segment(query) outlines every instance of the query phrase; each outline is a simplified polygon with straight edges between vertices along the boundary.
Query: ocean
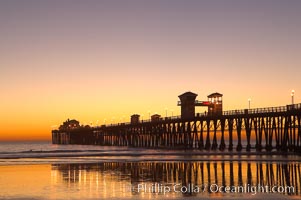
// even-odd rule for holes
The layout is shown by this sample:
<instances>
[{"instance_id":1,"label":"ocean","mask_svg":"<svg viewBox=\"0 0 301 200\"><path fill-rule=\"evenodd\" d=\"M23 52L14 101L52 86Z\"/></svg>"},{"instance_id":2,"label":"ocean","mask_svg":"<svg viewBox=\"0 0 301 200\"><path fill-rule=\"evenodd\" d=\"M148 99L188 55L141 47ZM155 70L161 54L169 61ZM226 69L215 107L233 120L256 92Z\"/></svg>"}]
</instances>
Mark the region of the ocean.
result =
<instances>
[{"instance_id":1,"label":"ocean","mask_svg":"<svg viewBox=\"0 0 301 200\"><path fill-rule=\"evenodd\" d=\"M181 199L185 198L194 199L301 199L301 157L292 155L283 156L275 154L271 155L242 152L238 155L231 152L186 150L148 149L139 148L82 145L54 145L49 142L0 142L0 199Z\"/></svg>"}]
</instances>

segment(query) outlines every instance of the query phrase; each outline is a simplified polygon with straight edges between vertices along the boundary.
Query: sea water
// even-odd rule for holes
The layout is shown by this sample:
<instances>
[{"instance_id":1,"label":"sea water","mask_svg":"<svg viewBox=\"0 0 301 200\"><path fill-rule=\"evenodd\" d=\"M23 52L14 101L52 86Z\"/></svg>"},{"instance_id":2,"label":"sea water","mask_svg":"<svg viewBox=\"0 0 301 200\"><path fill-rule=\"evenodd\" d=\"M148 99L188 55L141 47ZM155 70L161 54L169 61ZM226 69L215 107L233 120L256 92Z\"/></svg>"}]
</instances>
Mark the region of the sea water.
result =
<instances>
[{"instance_id":1,"label":"sea water","mask_svg":"<svg viewBox=\"0 0 301 200\"><path fill-rule=\"evenodd\" d=\"M86 145L54 145L49 142L1 142L0 147L0 199L181 199L185 198L196 199L300 199L301 177L301 156L293 156L269 155L243 152L238 155L231 152L187 150L143 149L124 147L109 147Z\"/></svg>"}]
</instances>

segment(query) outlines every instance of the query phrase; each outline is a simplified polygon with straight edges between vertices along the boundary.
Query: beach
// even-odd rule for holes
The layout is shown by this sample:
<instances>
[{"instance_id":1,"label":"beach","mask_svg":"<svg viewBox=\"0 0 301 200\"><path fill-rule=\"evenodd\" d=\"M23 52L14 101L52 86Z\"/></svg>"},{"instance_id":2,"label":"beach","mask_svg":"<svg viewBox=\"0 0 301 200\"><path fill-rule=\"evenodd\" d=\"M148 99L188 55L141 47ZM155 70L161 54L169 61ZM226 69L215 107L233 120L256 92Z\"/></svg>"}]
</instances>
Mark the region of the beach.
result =
<instances>
[{"instance_id":1,"label":"beach","mask_svg":"<svg viewBox=\"0 0 301 200\"><path fill-rule=\"evenodd\" d=\"M210 153L177 151L168 150L140 149L136 151L135 149L110 147L75 145L53 145L48 142L29 143L2 143L1 148L10 149L0 152L0 199L180 199L184 198L195 199L288 199L300 199L300 175L300 156L260 155L242 153L242 155L232 155L228 153L219 156L217 152Z\"/></svg>"}]
</instances>

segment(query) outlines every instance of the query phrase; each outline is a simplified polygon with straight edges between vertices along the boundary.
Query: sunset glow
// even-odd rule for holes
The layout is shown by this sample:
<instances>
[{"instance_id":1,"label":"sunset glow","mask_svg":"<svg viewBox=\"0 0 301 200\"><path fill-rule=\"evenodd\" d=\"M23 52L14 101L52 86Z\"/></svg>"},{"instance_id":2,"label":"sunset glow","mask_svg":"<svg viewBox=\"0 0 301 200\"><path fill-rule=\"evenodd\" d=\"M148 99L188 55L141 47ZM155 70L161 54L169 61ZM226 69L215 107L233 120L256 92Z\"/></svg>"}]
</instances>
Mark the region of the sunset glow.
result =
<instances>
[{"instance_id":1,"label":"sunset glow","mask_svg":"<svg viewBox=\"0 0 301 200\"><path fill-rule=\"evenodd\" d=\"M171 4L166 1L53 1L42 2L33 0L23 1L0 1L0 92L1 96L0 111L0 141L13 140L51 140L51 130L67 119L77 119L83 124L95 125L128 122L132 114L137 113L148 119L150 114L158 113L163 116L180 115L180 109L177 105L178 95L190 90L198 94L197 100L207 100L207 95L213 92L223 93L223 110L247 109L251 98L251 108L277 106L284 106L292 102L291 93L294 89L294 103L301 103L301 39L301 1L210 1L175 1ZM203 112L205 108L198 108L196 112Z\"/></svg>"}]
</instances>

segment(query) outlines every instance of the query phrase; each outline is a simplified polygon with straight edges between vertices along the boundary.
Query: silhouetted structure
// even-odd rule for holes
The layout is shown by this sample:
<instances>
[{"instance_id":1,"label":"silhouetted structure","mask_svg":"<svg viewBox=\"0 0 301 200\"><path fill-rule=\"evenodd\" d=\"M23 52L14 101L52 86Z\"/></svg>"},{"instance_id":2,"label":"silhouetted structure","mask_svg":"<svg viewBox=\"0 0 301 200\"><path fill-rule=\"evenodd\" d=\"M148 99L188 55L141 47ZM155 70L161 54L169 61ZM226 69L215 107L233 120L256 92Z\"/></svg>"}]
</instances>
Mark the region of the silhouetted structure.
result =
<instances>
[{"instance_id":1,"label":"silhouetted structure","mask_svg":"<svg viewBox=\"0 0 301 200\"><path fill-rule=\"evenodd\" d=\"M208 96L208 101L195 101L196 94L189 92L179 96L182 102L180 102L182 113L181 117L165 118L161 118L160 115L153 115L149 121L139 122L139 116L134 116L130 123L114 124L116 125L89 128L65 129L56 130L52 131L52 141L56 144L84 144L124 146L154 148L156 147L177 148L216 150L218 149L222 151L226 149L232 151L235 147L237 151L243 150L250 151L254 149L261 152L264 148L267 151L277 150L279 152L293 152L301 154L301 104L297 104L279 107L261 108L242 110L222 111L222 95L218 93L214 93ZM212 109L212 112L194 115L194 106L205 105Z\"/></svg>"},{"instance_id":2,"label":"silhouetted structure","mask_svg":"<svg viewBox=\"0 0 301 200\"><path fill-rule=\"evenodd\" d=\"M184 118L194 118L195 116L195 103L197 95L197 94L191 92L187 92L180 95L179 94L180 101L178 103L179 106L181 106L181 117Z\"/></svg>"},{"instance_id":3,"label":"silhouetted structure","mask_svg":"<svg viewBox=\"0 0 301 200\"><path fill-rule=\"evenodd\" d=\"M178 101L178 106L181 106L181 118L190 119L195 117L195 107L198 106L208 107L208 115L222 115L222 103L223 105L222 98L222 94L216 92L209 95L208 96L208 100L206 101L202 101L196 100L197 94L191 92L187 92L180 95L179 94L180 101Z\"/></svg>"},{"instance_id":4,"label":"silhouetted structure","mask_svg":"<svg viewBox=\"0 0 301 200\"><path fill-rule=\"evenodd\" d=\"M208 114L211 115L222 115L223 109L222 94L215 92L217 93L213 93L207 96L208 98L208 102L210 102L209 106L208 107Z\"/></svg>"},{"instance_id":5,"label":"silhouetted structure","mask_svg":"<svg viewBox=\"0 0 301 200\"><path fill-rule=\"evenodd\" d=\"M140 122L139 117L140 119L140 115L136 114L135 114L131 116L131 124L138 124Z\"/></svg>"},{"instance_id":6,"label":"silhouetted structure","mask_svg":"<svg viewBox=\"0 0 301 200\"><path fill-rule=\"evenodd\" d=\"M80 126L79 121L78 121L74 119L71 120L67 119L59 128L60 131L66 130L70 130L79 128Z\"/></svg>"},{"instance_id":7,"label":"silhouetted structure","mask_svg":"<svg viewBox=\"0 0 301 200\"><path fill-rule=\"evenodd\" d=\"M157 114L155 114L151 116L151 120L152 122L156 122L160 121L161 117L161 115Z\"/></svg>"}]
</instances>

